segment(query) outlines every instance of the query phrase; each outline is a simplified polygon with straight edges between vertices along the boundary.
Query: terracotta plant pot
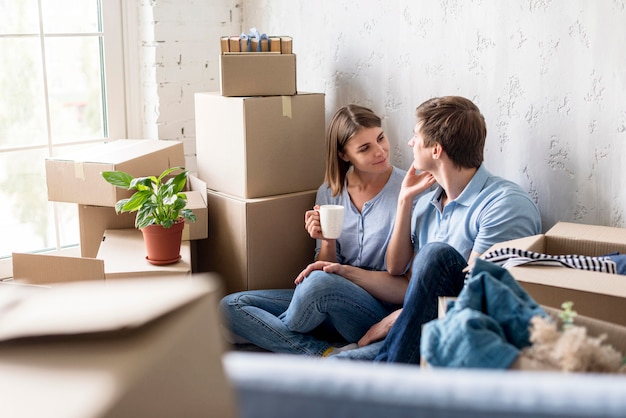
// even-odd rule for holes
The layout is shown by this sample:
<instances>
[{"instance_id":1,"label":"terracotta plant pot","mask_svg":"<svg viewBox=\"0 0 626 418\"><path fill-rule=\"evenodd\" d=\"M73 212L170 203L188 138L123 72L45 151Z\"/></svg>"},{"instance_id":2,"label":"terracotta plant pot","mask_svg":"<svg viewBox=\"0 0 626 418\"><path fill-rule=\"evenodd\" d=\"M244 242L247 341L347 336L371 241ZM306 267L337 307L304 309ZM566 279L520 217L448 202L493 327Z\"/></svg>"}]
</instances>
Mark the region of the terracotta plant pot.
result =
<instances>
[{"instance_id":1,"label":"terracotta plant pot","mask_svg":"<svg viewBox=\"0 0 626 418\"><path fill-rule=\"evenodd\" d=\"M151 225L141 229L143 235L147 253L146 260L153 265L166 265L178 262L181 258L180 251L184 221L181 219L169 228L164 228L159 225Z\"/></svg>"}]
</instances>

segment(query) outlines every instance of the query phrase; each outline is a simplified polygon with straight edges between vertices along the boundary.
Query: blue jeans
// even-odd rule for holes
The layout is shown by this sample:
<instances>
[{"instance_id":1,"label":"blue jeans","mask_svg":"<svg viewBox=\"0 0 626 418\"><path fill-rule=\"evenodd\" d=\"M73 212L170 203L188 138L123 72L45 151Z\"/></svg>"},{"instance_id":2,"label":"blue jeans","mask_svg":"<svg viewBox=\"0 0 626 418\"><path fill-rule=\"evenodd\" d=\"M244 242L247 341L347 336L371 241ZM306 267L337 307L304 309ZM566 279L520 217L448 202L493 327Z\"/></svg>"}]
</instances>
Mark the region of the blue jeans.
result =
<instances>
[{"instance_id":1,"label":"blue jeans","mask_svg":"<svg viewBox=\"0 0 626 418\"><path fill-rule=\"evenodd\" d=\"M412 274L404 301L403 309L384 341L375 361L420 364L420 346L422 325L438 317L438 296L457 296L463 288L465 277L463 270L467 264L466 260L452 247L444 243L436 242L427 244L421 248L414 259L412 266Z\"/></svg>"},{"instance_id":2,"label":"blue jeans","mask_svg":"<svg viewBox=\"0 0 626 418\"><path fill-rule=\"evenodd\" d=\"M264 349L275 352L319 356L333 345L328 341L337 333L347 343L356 342L373 325L398 307L379 301L359 286L340 276L319 271L314 271L293 290L265 290L245 291L225 296L220 303L221 314L231 332Z\"/></svg>"}]
</instances>

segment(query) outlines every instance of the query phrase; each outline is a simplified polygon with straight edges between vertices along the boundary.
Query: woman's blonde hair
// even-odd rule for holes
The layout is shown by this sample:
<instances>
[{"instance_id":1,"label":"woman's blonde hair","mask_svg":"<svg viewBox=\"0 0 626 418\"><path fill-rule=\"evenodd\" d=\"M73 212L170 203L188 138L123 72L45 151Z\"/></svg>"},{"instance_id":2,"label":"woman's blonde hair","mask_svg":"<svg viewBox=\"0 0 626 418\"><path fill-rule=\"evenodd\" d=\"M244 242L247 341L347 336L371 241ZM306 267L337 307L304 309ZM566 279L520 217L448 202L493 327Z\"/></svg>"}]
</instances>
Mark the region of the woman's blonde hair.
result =
<instances>
[{"instance_id":1,"label":"woman's blonde hair","mask_svg":"<svg viewBox=\"0 0 626 418\"><path fill-rule=\"evenodd\" d=\"M343 190L347 173L351 167L351 163L342 159L338 153L343 153L346 145L359 131L366 128L381 127L382 123L381 118L368 108L354 104L350 104L342 107L336 111L330 122L326 135L327 156L326 161L325 181L329 186L334 197L343 192Z\"/></svg>"}]
</instances>

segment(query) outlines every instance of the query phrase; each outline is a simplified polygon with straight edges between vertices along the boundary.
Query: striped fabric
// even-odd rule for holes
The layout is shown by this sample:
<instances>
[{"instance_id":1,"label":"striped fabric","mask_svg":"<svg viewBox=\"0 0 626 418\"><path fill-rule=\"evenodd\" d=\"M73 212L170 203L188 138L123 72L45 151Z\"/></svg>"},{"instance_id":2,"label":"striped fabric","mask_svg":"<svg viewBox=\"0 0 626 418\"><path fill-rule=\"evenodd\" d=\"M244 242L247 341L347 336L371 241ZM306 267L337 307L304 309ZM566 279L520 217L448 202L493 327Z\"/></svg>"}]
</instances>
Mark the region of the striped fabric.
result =
<instances>
[{"instance_id":1,"label":"striped fabric","mask_svg":"<svg viewBox=\"0 0 626 418\"><path fill-rule=\"evenodd\" d=\"M504 268L527 264L540 265L553 265L598 272L603 272L613 274L617 274L617 264L608 256L593 257L578 255L550 255L514 248L507 247L488 252L480 257L485 260L496 263Z\"/></svg>"}]
</instances>

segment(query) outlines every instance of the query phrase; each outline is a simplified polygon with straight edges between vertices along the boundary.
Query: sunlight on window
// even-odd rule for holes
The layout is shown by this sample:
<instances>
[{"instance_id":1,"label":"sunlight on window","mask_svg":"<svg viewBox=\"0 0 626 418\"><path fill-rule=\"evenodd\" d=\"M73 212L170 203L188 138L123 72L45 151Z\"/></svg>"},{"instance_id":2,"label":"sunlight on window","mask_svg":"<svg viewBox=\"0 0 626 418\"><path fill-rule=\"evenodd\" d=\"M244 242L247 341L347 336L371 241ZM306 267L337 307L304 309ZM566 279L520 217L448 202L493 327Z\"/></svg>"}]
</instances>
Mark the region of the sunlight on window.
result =
<instances>
[{"instance_id":1,"label":"sunlight on window","mask_svg":"<svg viewBox=\"0 0 626 418\"><path fill-rule=\"evenodd\" d=\"M0 207L0 258L10 257L11 252L36 252L79 244L79 235L76 204L48 202L45 174L45 159L52 153L64 153L106 137L107 128L102 21L99 0L0 0L0 129L0 198L3 203Z\"/></svg>"}]
</instances>

